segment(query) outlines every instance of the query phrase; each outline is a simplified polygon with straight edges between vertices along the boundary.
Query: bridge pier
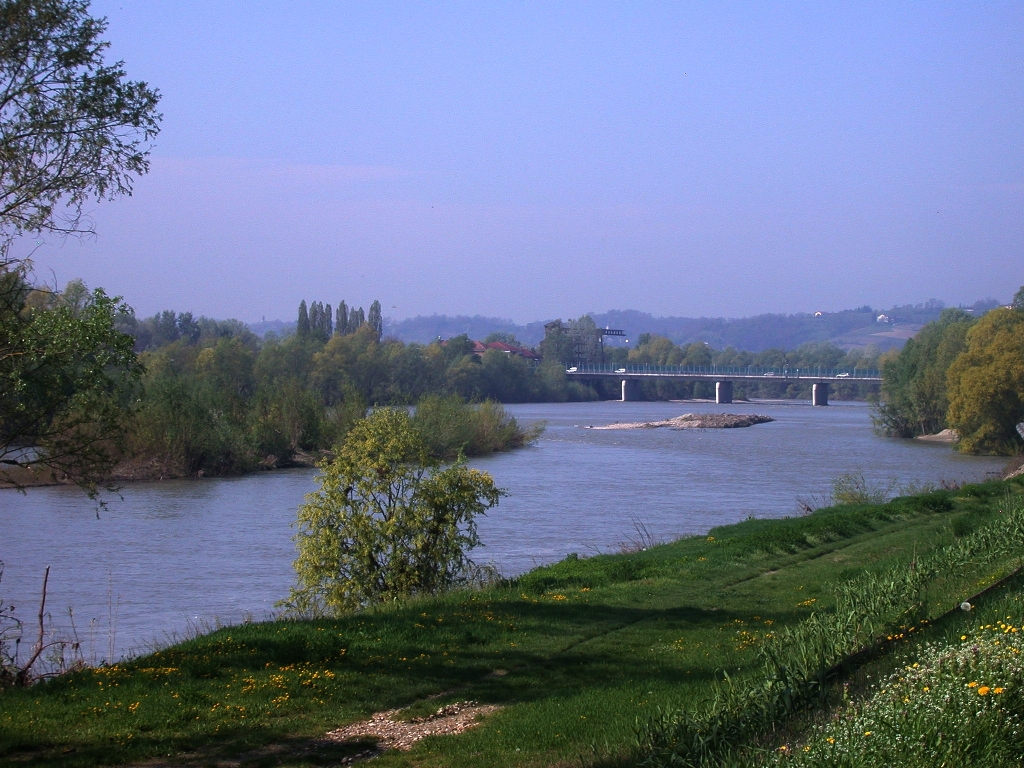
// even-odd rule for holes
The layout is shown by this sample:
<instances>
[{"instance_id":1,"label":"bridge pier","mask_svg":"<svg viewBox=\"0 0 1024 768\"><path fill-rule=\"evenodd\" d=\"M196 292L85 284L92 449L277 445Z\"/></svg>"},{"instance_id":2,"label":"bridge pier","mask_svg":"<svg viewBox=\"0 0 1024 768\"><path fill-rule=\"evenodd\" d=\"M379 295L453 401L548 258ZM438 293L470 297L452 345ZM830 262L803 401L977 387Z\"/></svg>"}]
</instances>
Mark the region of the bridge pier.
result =
<instances>
[{"instance_id":1,"label":"bridge pier","mask_svg":"<svg viewBox=\"0 0 1024 768\"><path fill-rule=\"evenodd\" d=\"M733 381L718 381L716 384L716 404L729 404L733 402Z\"/></svg>"},{"instance_id":2,"label":"bridge pier","mask_svg":"<svg viewBox=\"0 0 1024 768\"><path fill-rule=\"evenodd\" d=\"M621 390L622 394L621 398L622 402L635 401L639 400L639 381L632 379L623 379L621 385Z\"/></svg>"},{"instance_id":3,"label":"bridge pier","mask_svg":"<svg viewBox=\"0 0 1024 768\"><path fill-rule=\"evenodd\" d=\"M813 383L812 390L812 406L828 406L829 386L829 382Z\"/></svg>"}]
</instances>

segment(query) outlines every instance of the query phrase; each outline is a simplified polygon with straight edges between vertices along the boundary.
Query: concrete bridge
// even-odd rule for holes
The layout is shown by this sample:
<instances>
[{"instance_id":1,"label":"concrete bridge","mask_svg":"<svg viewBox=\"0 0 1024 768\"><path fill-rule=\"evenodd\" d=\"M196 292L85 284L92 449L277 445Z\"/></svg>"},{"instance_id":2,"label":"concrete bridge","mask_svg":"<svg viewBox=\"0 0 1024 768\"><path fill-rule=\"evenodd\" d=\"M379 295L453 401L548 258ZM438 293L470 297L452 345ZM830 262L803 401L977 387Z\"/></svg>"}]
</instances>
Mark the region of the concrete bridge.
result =
<instances>
[{"instance_id":1,"label":"concrete bridge","mask_svg":"<svg viewBox=\"0 0 1024 768\"><path fill-rule=\"evenodd\" d=\"M638 400L638 381L669 378L716 381L716 403L723 404L731 403L733 398L733 382L737 380L762 381L810 381L812 385L812 404L816 406L828 406L830 382L881 382L881 376L878 370L854 369L733 367L707 366L636 366L616 367L609 365L580 365L567 368L566 375L571 378L616 378L621 380L622 392L622 401Z\"/></svg>"}]
</instances>

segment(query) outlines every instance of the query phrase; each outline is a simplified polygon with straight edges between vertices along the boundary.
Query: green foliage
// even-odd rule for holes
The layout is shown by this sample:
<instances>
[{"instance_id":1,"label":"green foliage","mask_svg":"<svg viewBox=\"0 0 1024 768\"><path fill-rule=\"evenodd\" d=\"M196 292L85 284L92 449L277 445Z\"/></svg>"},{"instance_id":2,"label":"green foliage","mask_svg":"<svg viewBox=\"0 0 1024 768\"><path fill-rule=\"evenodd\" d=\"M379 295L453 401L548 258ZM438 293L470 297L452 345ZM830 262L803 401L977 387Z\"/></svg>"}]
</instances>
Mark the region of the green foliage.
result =
<instances>
[{"instance_id":1,"label":"green foliage","mask_svg":"<svg viewBox=\"0 0 1024 768\"><path fill-rule=\"evenodd\" d=\"M98 289L88 294L75 284L67 297L40 290L32 294L23 269L0 270L0 467L48 469L58 478L68 478L92 494L102 483L123 449L141 369L132 350L132 337L115 330L115 317L127 307ZM17 484L17 476L8 475Z\"/></svg>"},{"instance_id":2,"label":"green foliage","mask_svg":"<svg viewBox=\"0 0 1024 768\"><path fill-rule=\"evenodd\" d=\"M479 543L474 519L498 503L502 494L489 475L459 463L442 469L430 458L429 451L407 412L381 408L354 427L332 461L321 464L320 487L299 509L296 542L299 553L295 563L297 581L287 605L302 614L344 613L378 602L444 591L466 579L473 567L467 552Z\"/></svg>"},{"instance_id":3,"label":"green foliage","mask_svg":"<svg viewBox=\"0 0 1024 768\"><path fill-rule=\"evenodd\" d=\"M534 425L528 432L521 429L516 419L509 414L500 403L488 400L480 404L468 404L458 395L443 396L437 395L427 395L417 405L411 421L426 444L431 457L449 460L462 456L479 456L519 447L536 439L544 428L543 423Z\"/></svg>"},{"instance_id":4,"label":"green foliage","mask_svg":"<svg viewBox=\"0 0 1024 768\"><path fill-rule=\"evenodd\" d=\"M998 453L1013 454L1020 450L1023 441L1014 426L1024 420L1024 313L1009 309L996 309L981 318L967 334L966 348L949 367L949 423L960 435L959 449L972 453Z\"/></svg>"},{"instance_id":5,"label":"green foliage","mask_svg":"<svg viewBox=\"0 0 1024 768\"><path fill-rule=\"evenodd\" d=\"M86 201L108 199L131 192L132 178L148 171L148 145L158 132L157 92L142 82L127 81L121 62L106 65L102 59L109 44L100 38L106 30L106 20L90 18L87 3L76 0L5 0L0 3L0 82L4 83L0 116L0 247L5 257L11 240L20 233L42 231L75 232L84 229L78 214Z\"/></svg>"},{"instance_id":6,"label":"green foliage","mask_svg":"<svg viewBox=\"0 0 1024 768\"><path fill-rule=\"evenodd\" d=\"M976 320L965 312L955 309L943 310L940 319L925 326L914 338L909 340L901 353L883 358L882 373L882 401L873 416L876 428L883 434L896 437L911 437L939 432L948 426L946 415L948 407L947 384L947 373L952 363L965 348L967 333Z\"/></svg>"}]
</instances>

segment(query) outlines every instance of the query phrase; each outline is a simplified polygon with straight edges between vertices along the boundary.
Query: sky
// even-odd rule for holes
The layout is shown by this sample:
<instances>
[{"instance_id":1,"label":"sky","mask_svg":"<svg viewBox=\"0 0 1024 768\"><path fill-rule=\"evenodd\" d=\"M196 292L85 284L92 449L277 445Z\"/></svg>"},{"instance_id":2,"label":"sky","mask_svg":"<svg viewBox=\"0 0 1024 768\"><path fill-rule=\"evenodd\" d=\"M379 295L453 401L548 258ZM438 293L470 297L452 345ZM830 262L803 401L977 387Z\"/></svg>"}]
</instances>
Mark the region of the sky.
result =
<instances>
[{"instance_id":1,"label":"sky","mask_svg":"<svg viewBox=\"0 0 1024 768\"><path fill-rule=\"evenodd\" d=\"M378 298L391 319L434 313L500 316L523 322L627 307L662 315L739 317L769 312L831 311L868 304L880 308L937 298L953 305L993 297L1007 302L1024 279L1024 3L789 2L223 2L95 0L91 13L107 17L110 59L123 59L128 75L160 89L163 120L149 174L136 181L134 196L88 207L97 235L84 241L32 238L37 277L61 284L75 277L124 297L143 317L165 309L246 321L294 318L299 300L364 305Z\"/></svg>"}]
</instances>

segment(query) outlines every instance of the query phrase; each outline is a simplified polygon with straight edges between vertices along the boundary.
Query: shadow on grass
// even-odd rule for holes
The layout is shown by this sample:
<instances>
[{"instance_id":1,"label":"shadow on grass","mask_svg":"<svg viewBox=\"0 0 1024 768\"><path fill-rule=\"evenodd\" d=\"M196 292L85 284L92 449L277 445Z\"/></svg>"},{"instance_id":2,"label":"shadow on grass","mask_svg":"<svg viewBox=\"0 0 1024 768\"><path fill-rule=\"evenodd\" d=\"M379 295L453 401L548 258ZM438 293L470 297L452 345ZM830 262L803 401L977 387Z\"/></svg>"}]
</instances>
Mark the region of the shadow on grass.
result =
<instances>
[{"instance_id":1,"label":"shadow on grass","mask_svg":"<svg viewBox=\"0 0 1024 768\"><path fill-rule=\"evenodd\" d=\"M391 611L370 612L338 620L269 623L227 628L120 666L119 693L95 691L97 672L87 671L26 690L6 692L6 711L38 702L40 714L54 726L0 738L0 762L21 765L83 766L140 760L173 753L176 765L243 757L246 765L315 765L322 751L335 764L368 748L366 744L324 746L311 736L296 738L289 733L325 731L380 710L401 708L438 695L502 705L574 696L583 688L608 688L636 680L671 685L711 680L716 669L694 662L688 675L679 657L652 658L636 651L647 644L645 621L658 632L716 628L743 617L739 613L686 607L658 609L618 607L601 604L529 602L498 596L480 604L477 615L453 616L454 601L433 601ZM317 711L309 701L295 700L288 709L230 725L204 714L229 681L276 672L305 664L334 671L341 681L327 707ZM104 727L86 713L101 700L115 695L147 702L133 722L127 716L122 728ZM170 695L189 692L191 711L171 710ZM146 677L153 669L176 669L170 686L166 677ZM521 638L520 627L529 634L529 649L510 645ZM148 708L156 714L142 718Z\"/></svg>"}]
</instances>

